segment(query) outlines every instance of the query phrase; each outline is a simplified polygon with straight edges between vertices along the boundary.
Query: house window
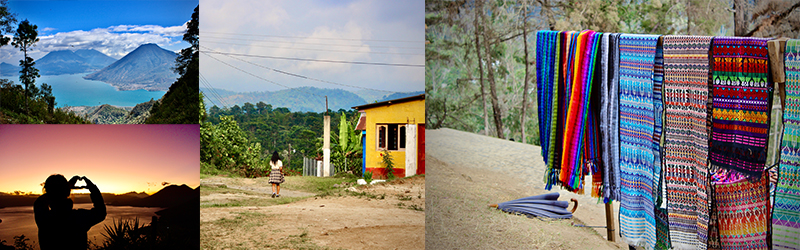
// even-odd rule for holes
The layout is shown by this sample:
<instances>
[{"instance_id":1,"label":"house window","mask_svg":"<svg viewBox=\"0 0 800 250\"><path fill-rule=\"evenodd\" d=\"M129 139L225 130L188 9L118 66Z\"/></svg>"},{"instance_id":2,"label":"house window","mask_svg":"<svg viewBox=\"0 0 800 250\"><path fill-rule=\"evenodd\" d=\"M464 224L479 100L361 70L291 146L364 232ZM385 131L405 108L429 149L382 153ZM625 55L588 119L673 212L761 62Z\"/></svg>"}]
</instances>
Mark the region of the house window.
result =
<instances>
[{"instance_id":1,"label":"house window","mask_svg":"<svg viewBox=\"0 0 800 250\"><path fill-rule=\"evenodd\" d=\"M405 150L406 145L406 131L405 124L377 124L377 150L401 151Z\"/></svg>"}]
</instances>

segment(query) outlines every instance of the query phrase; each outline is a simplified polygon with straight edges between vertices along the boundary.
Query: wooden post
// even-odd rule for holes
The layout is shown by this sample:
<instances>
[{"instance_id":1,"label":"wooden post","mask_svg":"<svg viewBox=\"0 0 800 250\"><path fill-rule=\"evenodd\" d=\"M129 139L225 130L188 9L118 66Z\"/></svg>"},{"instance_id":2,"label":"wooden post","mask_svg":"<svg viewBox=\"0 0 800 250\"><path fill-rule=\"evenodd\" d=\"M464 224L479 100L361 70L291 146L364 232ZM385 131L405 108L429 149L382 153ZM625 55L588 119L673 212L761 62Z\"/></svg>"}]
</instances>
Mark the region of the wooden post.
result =
<instances>
[{"instance_id":1,"label":"wooden post","mask_svg":"<svg viewBox=\"0 0 800 250\"><path fill-rule=\"evenodd\" d=\"M769 56L772 79L775 84L774 88L779 94L781 98L781 106L785 108L785 80L786 82L784 58L786 42L789 38L778 38L773 40L768 41L768 52Z\"/></svg>"},{"instance_id":2,"label":"wooden post","mask_svg":"<svg viewBox=\"0 0 800 250\"><path fill-rule=\"evenodd\" d=\"M616 234L614 216L613 217L614 213L613 201L609 201L608 203L605 203L605 214L606 218L607 236L607 240L610 241L615 242L616 240Z\"/></svg>"}]
</instances>

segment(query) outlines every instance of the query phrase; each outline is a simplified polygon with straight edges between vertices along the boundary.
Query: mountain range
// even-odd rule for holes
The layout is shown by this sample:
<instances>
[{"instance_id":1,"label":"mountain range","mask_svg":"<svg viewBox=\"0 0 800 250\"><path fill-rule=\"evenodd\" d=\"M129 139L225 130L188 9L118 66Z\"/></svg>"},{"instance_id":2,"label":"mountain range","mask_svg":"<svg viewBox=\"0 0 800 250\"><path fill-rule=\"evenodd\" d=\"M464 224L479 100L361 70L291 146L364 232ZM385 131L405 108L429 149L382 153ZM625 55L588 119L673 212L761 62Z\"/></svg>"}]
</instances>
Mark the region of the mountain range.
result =
<instances>
[{"instance_id":1,"label":"mountain range","mask_svg":"<svg viewBox=\"0 0 800 250\"><path fill-rule=\"evenodd\" d=\"M390 95L380 95L378 91L366 91L362 90L354 93L346 90L338 89L327 89L312 87L301 87L276 91L250 92L236 92L222 89L212 88L203 88L199 89L205 94L204 102L206 109L215 105L221 108L225 106L229 107L235 105L241 106L248 102L252 104L256 104L262 102L272 105L274 107L285 107L295 112L321 112L325 111L325 96L327 96L328 102L328 108L335 111L341 109L348 110L355 106L421 94L424 91L412 92L404 92L394 93Z\"/></svg>"},{"instance_id":2,"label":"mountain range","mask_svg":"<svg viewBox=\"0 0 800 250\"><path fill-rule=\"evenodd\" d=\"M117 60L96 50L90 49L84 49L75 51L67 50L52 51L36 61L35 67L38 69L41 75L51 75L74 74L90 72L100 70Z\"/></svg>"},{"instance_id":3,"label":"mountain range","mask_svg":"<svg viewBox=\"0 0 800 250\"><path fill-rule=\"evenodd\" d=\"M3 62L1 63L0 64L0 76L14 76L19 74L20 68L19 66L14 65L7 63Z\"/></svg>"},{"instance_id":4,"label":"mountain range","mask_svg":"<svg viewBox=\"0 0 800 250\"><path fill-rule=\"evenodd\" d=\"M110 84L120 90L130 90L143 89L151 91L166 91L178 76L172 69L174 67L177 54L171 51L162 48L155 44L144 44L115 62L99 71L85 76L84 79L102 81Z\"/></svg>"}]
</instances>

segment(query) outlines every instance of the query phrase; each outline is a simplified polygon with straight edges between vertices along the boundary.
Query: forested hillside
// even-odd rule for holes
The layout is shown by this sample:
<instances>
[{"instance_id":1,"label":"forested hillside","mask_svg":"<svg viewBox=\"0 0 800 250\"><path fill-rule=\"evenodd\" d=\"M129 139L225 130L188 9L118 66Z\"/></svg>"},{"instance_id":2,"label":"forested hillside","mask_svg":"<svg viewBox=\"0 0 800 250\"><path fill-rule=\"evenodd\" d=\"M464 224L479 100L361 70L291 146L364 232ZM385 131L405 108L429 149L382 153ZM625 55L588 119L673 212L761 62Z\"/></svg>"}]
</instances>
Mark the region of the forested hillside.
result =
<instances>
[{"instance_id":1,"label":"forested hillside","mask_svg":"<svg viewBox=\"0 0 800 250\"><path fill-rule=\"evenodd\" d=\"M646 0L642 1L602 0L572 1L557 0L541 1L528 0L512 1L462 1L430 0L426 3L426 123L432 129L446 127L537 144L539 140L536 104L536 30L578 30L590 29L600 32L651 34L717 35L796 38L800 33L800 2L773 0L766 1L668 0Z\"/></svg>"}]
</instances>

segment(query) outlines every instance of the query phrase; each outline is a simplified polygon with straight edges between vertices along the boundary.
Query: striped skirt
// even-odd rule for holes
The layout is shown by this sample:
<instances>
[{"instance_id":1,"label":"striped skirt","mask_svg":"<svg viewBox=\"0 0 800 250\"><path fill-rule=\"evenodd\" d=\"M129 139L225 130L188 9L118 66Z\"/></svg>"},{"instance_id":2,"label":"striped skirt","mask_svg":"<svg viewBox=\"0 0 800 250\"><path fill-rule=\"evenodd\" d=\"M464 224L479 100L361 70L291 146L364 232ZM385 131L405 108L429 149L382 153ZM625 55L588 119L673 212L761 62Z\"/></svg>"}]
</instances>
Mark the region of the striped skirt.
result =
<instances>
[{"instance_id":1,"label":"striped skirt","mask_svg":"<svg viewBox=\"0 0 800 250\"><path fill-rule=\"evenodd\" d=\"M285 180L283 174L282 174L280 169L272 169L270 173L269 179L269 183L280 184L284 182Z\"/></svg>"}]
</instances>

